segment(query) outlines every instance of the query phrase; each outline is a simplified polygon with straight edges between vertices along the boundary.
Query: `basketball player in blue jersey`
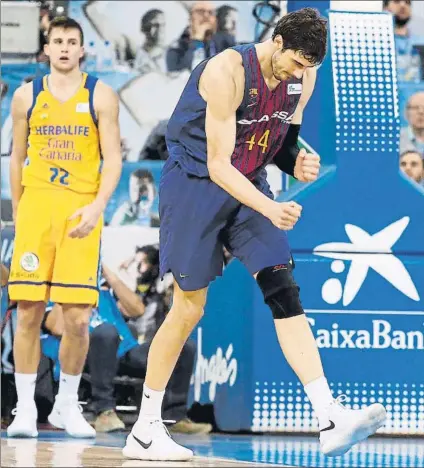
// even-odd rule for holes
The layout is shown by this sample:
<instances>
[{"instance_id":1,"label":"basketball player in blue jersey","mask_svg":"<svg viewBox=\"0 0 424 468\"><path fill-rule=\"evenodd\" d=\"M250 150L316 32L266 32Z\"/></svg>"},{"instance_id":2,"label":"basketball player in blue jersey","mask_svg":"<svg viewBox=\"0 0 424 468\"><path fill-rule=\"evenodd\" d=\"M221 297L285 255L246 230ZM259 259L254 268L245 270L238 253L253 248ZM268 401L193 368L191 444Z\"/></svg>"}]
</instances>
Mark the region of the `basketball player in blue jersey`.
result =
<instances>
[{"instance_id":1,"label":"basketball player in blue jersey","mask_svg":"<svg viewBox=\"0 0 424 468\"><path fill-rule=\"evenodd\" d=\"M255 278L272 312L279 342L287 360L302 382L319 421L321 450L328 456L337 456L346 452L356 443L366 438L384 424L386 414L383 405L375 404L360 410L349 410L334 399L324 374L316 343L300 302L298 288L293 278L291 257L286 231L292 229L301 215L302 207L294 202L281 203L274 201L265 178L265 166L272 160L285 172L304 182L316 180L319 169L319 157L298 150L297 141L304 108L312 93L316 76L315 66L321 63L326 53L327 26L316 10L306 8L286 15L277 23L271 39L259 44L237 46L201 63L193 72L168 124L167 141L170 155L164 168L160 185L160 246L161 276L170 270L175 278L173 306L151 344L140 415L127 440L123 453L128 458L159 460L187 460L194 454L171 439L161 419L161 407L165 388L183 345L202 315L209 283L223 271L223 245L235 256L240 259Z\"/></svg>"}]
</instances>

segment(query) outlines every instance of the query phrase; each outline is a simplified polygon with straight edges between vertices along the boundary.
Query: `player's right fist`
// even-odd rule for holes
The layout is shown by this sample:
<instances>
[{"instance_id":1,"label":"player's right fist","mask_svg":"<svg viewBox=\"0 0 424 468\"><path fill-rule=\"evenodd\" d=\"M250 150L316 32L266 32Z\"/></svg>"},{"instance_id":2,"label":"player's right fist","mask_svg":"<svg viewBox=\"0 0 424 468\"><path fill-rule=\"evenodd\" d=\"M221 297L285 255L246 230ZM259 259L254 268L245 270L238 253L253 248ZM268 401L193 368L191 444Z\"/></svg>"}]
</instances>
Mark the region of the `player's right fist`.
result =
<instances>
[{"instance_id":1,"label":"player's right fist","mask_svg":"<svg viewBox=\"0 0 424 468\"><path fill-rule=\"evenodd\" d=\"M271 211L268 215L268 217L275 226L282 230L291 230L297 222L300 217L302 210L302 206L293 201L288 202L281 202L283 203L276 202Z\"/></svg>"}]
</instances>

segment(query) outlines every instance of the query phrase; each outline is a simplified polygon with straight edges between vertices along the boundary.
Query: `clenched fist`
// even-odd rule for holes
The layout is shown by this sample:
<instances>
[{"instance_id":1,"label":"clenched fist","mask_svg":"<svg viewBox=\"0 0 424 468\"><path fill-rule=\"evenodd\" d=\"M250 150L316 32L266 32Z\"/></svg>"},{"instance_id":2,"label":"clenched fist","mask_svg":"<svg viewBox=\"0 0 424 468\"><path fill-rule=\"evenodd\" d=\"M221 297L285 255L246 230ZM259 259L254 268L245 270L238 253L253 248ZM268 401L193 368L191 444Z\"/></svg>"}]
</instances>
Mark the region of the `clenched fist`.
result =
<instances>
[{"instance_id":1,"label":"clenched fist","mask_svg":"<svg viewBox=\"0 0 424 468\"><path fill-rule=\"evenodd\" d=\"M311 182L316 180L318 176L320 167L320 157L317 155L311 153L307 153L303 147L299 152L296 161L294 171L294 175L296 179L302 182Z\"/></svg>"},{"instance_id":2,"label":"clenched fist","mask_svg":"<svg viewBox=\"0 0 424 468\"><path fill-rule=\"evenodd\" d=\"M291 230L294 226L300 217L302 209L302 206L293 201L288 202L274 202L271 209L266 215L271 221L275 226L282 230Z\"/></svg>"}]
</instances>

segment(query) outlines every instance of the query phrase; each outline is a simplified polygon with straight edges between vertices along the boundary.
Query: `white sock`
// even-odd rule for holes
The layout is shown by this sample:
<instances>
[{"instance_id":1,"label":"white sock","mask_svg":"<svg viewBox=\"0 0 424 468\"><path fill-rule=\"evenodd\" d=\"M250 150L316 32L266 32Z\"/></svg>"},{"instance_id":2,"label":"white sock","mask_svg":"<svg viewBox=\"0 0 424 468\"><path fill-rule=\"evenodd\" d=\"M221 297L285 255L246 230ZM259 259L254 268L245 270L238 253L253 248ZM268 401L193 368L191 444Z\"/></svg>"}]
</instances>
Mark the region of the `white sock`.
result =
<instances>
[{"instance_id":1,"label":"white sock","mask_svg":"<svg viewBox=\"0 0 424 468\"><path fill-rule=\"evenodd\" d=\"M59 390L57 396L61 398L78 397L78 390L81 378L81 374L77 375L69 375L61 371L60 373Z\"/></svg>"},{"instance_id":2,"label":"white sock","mask_svg":"<svg viewBox=\"0 0 424 468\"><path fill-rule=\"evenodd\" d=\"M142 398L139 419L150 419L148 420L157 419L161 419L162 402L164 397L165 391L158 391L150 389L145 383L143 389L143 396Z\"/></svg>"},{"instance_id":3,"label":"white sock","mask_svg":"<svg viewBox=\"0 0 424 468\"><path fill-rule=\"evenodd\" d=\"M323 376L304 386L304 389L311 403L319 422L320 429L327 425L328 425L328 409L330 405L334 400L326 378Z\"/></svg>"},{"instance_id":4,"label":"white sock","mask_svg":"<svg viewBox=\"0 0 424 468\"><path fill-rule=\"evenodd\" d=\"M35 399L34 399L37 374L29 374L15 373L15 382L17 394L18 403L24 406L30 406L35 405Z\"/></svg>"}]
</instances>

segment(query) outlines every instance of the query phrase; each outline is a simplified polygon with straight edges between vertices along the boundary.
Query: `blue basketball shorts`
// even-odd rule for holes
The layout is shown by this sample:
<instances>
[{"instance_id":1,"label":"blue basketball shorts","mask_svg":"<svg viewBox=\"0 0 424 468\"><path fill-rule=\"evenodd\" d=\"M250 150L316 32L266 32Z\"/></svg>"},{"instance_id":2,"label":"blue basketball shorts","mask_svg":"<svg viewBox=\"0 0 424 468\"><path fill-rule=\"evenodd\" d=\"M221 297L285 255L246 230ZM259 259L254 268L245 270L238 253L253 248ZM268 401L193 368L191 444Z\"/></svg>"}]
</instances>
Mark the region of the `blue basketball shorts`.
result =
<instances>
[{"instance_id":1,"label":"blue basketball shorts","mask_svg":"<svg viewBox=\"0 0 424 468\"><path fill-rule=\"evenodd\" d=\"M177 162L169 159L164 167L159 188L160 234L160 277L170 271L182 290L193 291L207 287L216 277L222 275L223 267L223 246L243 263L252 275L266 267L282 264L288 264L291 255L286 232L275 227L270 220L252 209L242 204L208 178L202 178L185 173ZM273 198L267 183L258 186L268 197Z\"/></svg>"}]
</instances>

